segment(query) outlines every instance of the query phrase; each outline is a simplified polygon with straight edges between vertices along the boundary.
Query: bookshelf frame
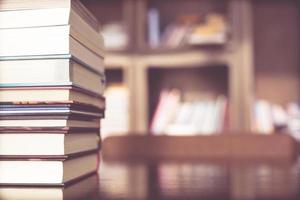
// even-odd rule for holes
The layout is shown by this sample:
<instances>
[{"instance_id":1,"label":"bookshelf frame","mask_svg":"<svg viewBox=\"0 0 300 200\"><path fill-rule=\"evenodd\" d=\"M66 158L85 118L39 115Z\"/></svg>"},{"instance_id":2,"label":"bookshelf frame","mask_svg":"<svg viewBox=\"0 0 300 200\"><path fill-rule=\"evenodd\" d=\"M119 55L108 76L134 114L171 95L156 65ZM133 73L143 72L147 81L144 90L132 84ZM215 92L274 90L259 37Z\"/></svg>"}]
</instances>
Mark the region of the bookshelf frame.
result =
<instances>
[{"instance_id":1,"label":"bookshelf frame","mask_svg":"<svg viewBox=\"0 0 300 200\"><path fill-rule=\"evenodd\" d=\"M166 49L163 48L151 49L147 46L146 30L148 3L153 0L118 0L131 8L129 9L123 9L126 13L124 19L133 28L129 35L133 40L129 48L120 52L109 51L106 56L106 64L109 68L113 66L122 66L122 69L126 70L125 76L127 76L125 84L129 86L131 107L130 108L132 133L146 133L148 130L148 115L149 95L147 77L147 70L153 66L168 69L173 69L184 66L204 67L209 64L217 64L225 65L229 68L228 83L228 96L230 104L230 131L237 132L246 133L251 131L253 117L252 108L256 96L255 57L254 52L255 42L254 29L255 25L254 16L254 8L255 0L227 0L228 8L227 12L230 25L231 37L227 44L222 48L206 47L194 49L190 48Z\"/></svg>"}]
</instances>

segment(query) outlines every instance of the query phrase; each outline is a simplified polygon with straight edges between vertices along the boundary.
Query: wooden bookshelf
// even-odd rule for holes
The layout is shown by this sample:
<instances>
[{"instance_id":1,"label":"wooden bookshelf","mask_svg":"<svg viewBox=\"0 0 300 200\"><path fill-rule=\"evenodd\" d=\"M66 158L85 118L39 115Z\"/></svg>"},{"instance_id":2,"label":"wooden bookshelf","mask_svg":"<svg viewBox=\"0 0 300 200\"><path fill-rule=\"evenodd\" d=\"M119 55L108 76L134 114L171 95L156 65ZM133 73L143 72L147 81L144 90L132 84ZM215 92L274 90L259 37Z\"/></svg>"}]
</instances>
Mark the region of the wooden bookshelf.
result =
<instances>
[{"instance_id":1,"label":"wooden bookshelf","mask_svg":"<svg viewBox=\"0 0 300 200\"><path fill-rule=\"evenodd\" d=\"M134 37L136 36L136 32L134 29L135 25L134 20L136 15L134 5L135 0L82 0L82 1L94 15L98 18L100 23L102 27L107 24L113 23L117 22L124 26L125 29L129 37L128 45L126 47L123 51L127 51L132 50L135 48L135 42Z\"/></svg>"},{"instance_id":2,"label":"wooden bookshelf","mask_svg":"<svg viewBox=\"0 0 300 200\"><path fill-rule=\"evenodd\" d=\"M129 122L129 126L130 130L133 130L135 126L134 115L135 112L133 112L135 108L135 100L132 91L134 91L134 83L135 85L134 76L134 71L133 67L134 65L133 60L130 55L118 54L112 54L105 60L106 68L106 72L107 86L114 85L122 85L128 89L129 93L129 111L130 115Z\"/></svg>"},{"instance_id":3,"label":"wooden bookshelf","mask_svg":"<svg viewBox=\"0 0 300 200\"><path fill-rule=\"evenodd\" d=\"M95 15L105 23L110 21L110 18L122 21L130 27L128 34L130 39L130 46L122 51L109 51L106 56L107 69L118 67L124 71L124 82L130 87L131 117L131 124L132 132L148 132L149 122L153 112L159 91L163 88L166 82L178 81L186 82L185 92L193 89L193 84L207 86L212 94L216 93L215 86L222 85L220 94L224 94L229 98L230 131L242 131L247 132L251 130L253 105L256 98L263 98L270 101L283 104L291 100L300 101L299 88L300 84L299 71L299 47L300 31L298 22L299 18L299 6L297 1L289 0L285 1L275 0L243 0L239 1L231 0L224 1L210 0L199 1L195 0L121 0L107 1L83 0ZM160 19L160 26L161 32L178 14L198 12L204 15L211 12L217 12L225 15L229 25L228 41L224 45L182 46L175 48L150 48L148 44L147 25L147 11L153 7L157 8L161 14ZM201 89L197 88L197 92L201 93Z\"/></svg>"}]
</instances>

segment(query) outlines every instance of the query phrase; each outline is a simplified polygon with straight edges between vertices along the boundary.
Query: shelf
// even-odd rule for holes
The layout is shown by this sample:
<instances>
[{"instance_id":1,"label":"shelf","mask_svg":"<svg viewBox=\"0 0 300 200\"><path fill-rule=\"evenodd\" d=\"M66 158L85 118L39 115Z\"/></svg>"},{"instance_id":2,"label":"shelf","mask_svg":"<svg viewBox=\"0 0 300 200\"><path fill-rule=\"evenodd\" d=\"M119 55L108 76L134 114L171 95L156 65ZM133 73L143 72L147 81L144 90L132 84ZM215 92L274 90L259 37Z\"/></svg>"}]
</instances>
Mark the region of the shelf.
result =
<instances>
[{"instance_id":1,"label":"shelf","mask_svg":"<svg viewBox=\"0 0 300 200\"><path fill-rule=\"evenodd\" d=\"M147 44L146 24L147 11L150 6L158 6L158 8L163 10L175 2L173 1L159 1L145 0L143 1L134 1L135 17L132 21L135 33L130 35L133 40L133 48L125 50L113 51L108 51L105 60L107 69L120 69L124 70L124 77L130 86L131 110L132 131L148 131L148 123L151 115L148 109L153 103L153 93L149 90L156 86L147 81L150 72L154 70L172 70L170 71L183 70L190 71L186 77L190 76L193 71L198 75L203 73L199 71L222 71L226 67L226 73L220 73L221 77L215 78L210 77L208 81L201 75L197 77L204 80L198 85L213 85L212 82L219 82L214 79L225 80L224 92L219 93L224 94L230 99L231 105L230 116L234 116L231 125L240 128L244 127L245 118L240 115L247 115L245 100L244 99L246 95L240 93L241 89L246 94L248 90L244 90L245 84L241 84L245 79L241 75L246 70L241 70L242 61L241 54L248 56L242 48L235 48L240 45L238 42L236 46L232 45L236 40L234 33L229 41L223 45L183 46L176 48L166 48L162 47L156 48L149 48ZM248 9L248 6L240 5L230 9L230 1L218 2L220 1L198 1L191 0L187 1L180 1L179 5L175 5L172 12L164 12L162 18L164 27L173 20L173 17L180 13L173 10L179 9L183 13L193 10L198 12L209 9L203 13L218 11L229 17L237 12L241 7ZM236 24L232 24L233 31L239 31L240 27L235 28ZM241 18L242 24L247 19ZM248 41L241 37L240 36L239 40ZM189 4L185 6L181 6L181 4ZM168 73L163 72L166 77ZM237 55L237 51L242 52Z\"/></svg>"},{"instance_id":2,"label":"shelf","mask_svg":"<svg viewBox=\"0 0 300 200\"><path fill-rule=\"evenodd\" d=\"M208 49L203 50L197 49L199 50L158 50L132 54L128 53L108 53L106 56L105 61L107 68L112 68L116 66L130 66L135 58L141 65L147 68L152 66L159 67L169 67L174 68L172 67L193 66L204 67L212 65L227 65L230 61L230 53L222 50L217 49L212 49L208 50Z\"/></svg>"},{"instance_id":3,"label":"shelf","mask_svg":"<svg viewBox=\"0 0 300 200\"><path fill-rule=\"evenodd\" d=\"M132 66L132 55L128 53L116 53L108 52L105 56L104 62L107 69L114 68L127 68L131 66Z\"/></svg>"},{"instance_id":4,"label":"shelf","mask_svg":"<svg viewBox=\"0 0 300 200\"><path fill-rule=\"evenodd\" d=\"M226 44L221 44L223 45L217 44L209 44L205 45L183 45L175 48L165 47L161 47L149 48L151 47L145 48L141 48L137 51L140 53L148 54L159 53L165 53L180 52L196 50L205 51L205 50L210 51L226 51Z\"/></svg>"},{"instance_id":5,"label":"shelf","mask_svg":"<svg viewBox=\"0 0 300 200\"><path fill-rule=\"evenodd\" d=\"M217 94L225 94L230 100L230 130L247 132L251 130L253 105L256 98L263 98L276 103L284 104L289 101L300 101L300 63L299 59L300 45L299 6L294 0L280 1L276 0L242 1L224 0L226 1L212 0L117 0L112 1L108 0L99 1L95 0L89 0L89 7L104 24L116 21L121 21L128 26L128 35L130 39L130 46L124 50L108 51L105 57L105 64L108 71L122 71L123 81L129 87L131 123L131 132L148 131L148 122L159 91L164 88L166 82L178 81L179 86L193 82L196 86L209 85L212 92L216 90L213 86L214 82L225 85ZM225 21L229 24L228 39L224 45L212 45L196 46L180 45L174 48L166 48L159 44L157 48L152 48L148 45L147 24L147 11L151 8L156 8L160 14L159 27L160 33L180 15L196 14L206 15L212 13L217 13L224 16ZM212 77L213 73L219 74L221 77ZM168 76L173 77L177 80L168 79ZM195 75L198 78L187 78ZM208 75L204 75L208 71L210 71Z\"/></svg>"},{"instance_id":6,"label":"shelf","mask_svg":"<svg viewBox=\"0 0 300 200\"><path fill-rule=\"evenodd\" d=\"M179 51L159 53L157 52L146 54L141 58L142 62L146 63L147 66L164 67L172 67L193 66L199 66L197 67L212 65L227 65L229 61L229 54L221 50L187 50L185 51Z\"/></svg>"}]
</instances>

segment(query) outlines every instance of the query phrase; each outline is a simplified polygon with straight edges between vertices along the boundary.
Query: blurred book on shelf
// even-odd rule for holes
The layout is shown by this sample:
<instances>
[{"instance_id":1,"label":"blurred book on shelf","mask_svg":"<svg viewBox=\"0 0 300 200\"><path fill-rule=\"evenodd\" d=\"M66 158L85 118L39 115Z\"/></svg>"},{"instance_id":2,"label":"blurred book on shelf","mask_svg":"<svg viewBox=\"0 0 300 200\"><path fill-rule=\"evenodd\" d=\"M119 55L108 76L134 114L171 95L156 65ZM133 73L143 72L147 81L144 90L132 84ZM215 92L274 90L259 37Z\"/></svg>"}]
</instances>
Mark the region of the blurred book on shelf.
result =
<instances>
[{"instance_id":1,"label":"blurred book on shelf","mask_svg":"<svg viewBox=\"0 0 300 200\"><path fill-rule=\"evenodd\" d=\"M275 103L272 103L266 100L256 100L254 107L254 122L253 127L254 131L259 133L266 134L270 134L274 132L278 132L287 133L291 135L297 139L300 139L300 104L295 102L290 102L283 106Z\"/></svg>"},{"instance_id":2,"label":"blurred book on shelf","mask_svg":"<svg viewBox=\"0 0 300 200\"><path fill-rule=\"evenodd\" d=\"M112 22L114 23L104 24L102 27L102 28L101 32L104 38L104 44L107 50L123 50L127 48L129 42L129 38L127 33L126 28L121 22Z\"/></svg>"},{"instance_id":3,"label":"blurred book on shelf","mask_svg":"<svg viewBox=\"0 0 300 200\"><path fill-rule=\"evenodd\" d=\"M106 106L106 112L105 119L101 121L101 128L102 134L100 135L104 138L108 136L111 136L115 134L119 134L118 135L126 133L129 131L129 92L127 87L121 84L112 84L107 86L106 93L105 91L104 95L106 98L107 105Z\"/></svg>"},{"instance_id":4,"label":"blurred book on shelf","mask_svg":"<svg viewBox=\"0 0 300 200\"><path fill-rule=\"evenodd\" d=\"M161 92L159 100L151 125L150 129L153 134L157 135L161 134L172 135L208 135L213 134L220 133L226 128L228 119L228 107L227 98L221 95L214 99L196 99L185 101L182 100L182 93L178 90L174 89L169 91L165 90Z\"/></svg>"},{"instance_id":5,"label":"blurred book on shelf","mask_svg":"<svg viewBox=\"0 0 300 200\"><path fill-rule=\"evenodd\" d=\"M151 8L148 12L147 19L148 17L148 35L149 43L150 47L154 48L159 46L160 40L160 23L159 12L157 9L153 8Z\"/></svg>"},{"instance_id":6,"label":"blurred book on shelf","mask_svg":"<svg viewBox=\"0 0 300 200\"><path fill-rule=\"evenodd\" d=\"M223 16L219 14L209 14L206 18L204 23L200 23L196 25L192 28L192 30L187 37L187 43L190 45L222 45L226 43L227 37L228 26L224 16Z\"/></svg>"},{"instance_id":7,"label":"blurred book on shelf","mask_svg":"<svg viewBox=\"0 0 300 200\"><path fill-rule=\"evenodd\" d=\"M148 31L149 43L150 47L155 47L159 46L158 43L163 47L176 48L180 46L190 46L213 45L224 45L228 38L228 24L225 16L216 13L212 13L205 16L197 15L182 15L177 17L176 20L167 25L162 32L162 34L160 34L159 14L157 10L151 8L148 13Z\"/></svg>"}]
</instances>

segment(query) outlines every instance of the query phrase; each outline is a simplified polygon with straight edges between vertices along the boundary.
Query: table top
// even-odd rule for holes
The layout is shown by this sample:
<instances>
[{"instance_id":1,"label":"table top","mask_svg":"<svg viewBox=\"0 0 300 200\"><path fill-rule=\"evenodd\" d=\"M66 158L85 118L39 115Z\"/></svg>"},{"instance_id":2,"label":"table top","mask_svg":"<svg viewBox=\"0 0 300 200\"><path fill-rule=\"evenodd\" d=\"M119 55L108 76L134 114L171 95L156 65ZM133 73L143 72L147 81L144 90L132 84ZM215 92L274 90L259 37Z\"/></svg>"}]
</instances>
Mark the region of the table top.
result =
<instances>
[{"instance_id":1,"label":"table top","mask_svg":"<svg viewBox=\"0 0 300 200\"><path fill-rule=\"evenodd\" d=\"M42 199L52 200L56 199L81 200L287 200L300 199L300 162L257 162L230 162L192 161L149 161L145 160L132 162L126 161L101 162L99 173L80 182L63 189L54 188L50 189L42 188L38 188L34 190L29 188L16 189L10 188L10 191L6 191L5 188L0 188L0 200L15 200L20 199L25 200ZM22 197L17 198L16 194Z\"/></svg>"},{"instance_id":2,"label":"table top","mask_svg":"<svg viewBox=\"0 0 300 200\"><path fill-rule=\"evenodd\" d=\"M282 200L300 199L300 162L291 163L249 162L240 163L236 162L232 163L214 162L189 162L185 161L175 162L176 161L167 162L159 161L161 162L119 163L102 163L100 170L100 184L99 186L100 196L105 199L148 200L176 200L198 200L202 199L209 200L275 200L273 199Z\"/></svg>"}]
</instances>

